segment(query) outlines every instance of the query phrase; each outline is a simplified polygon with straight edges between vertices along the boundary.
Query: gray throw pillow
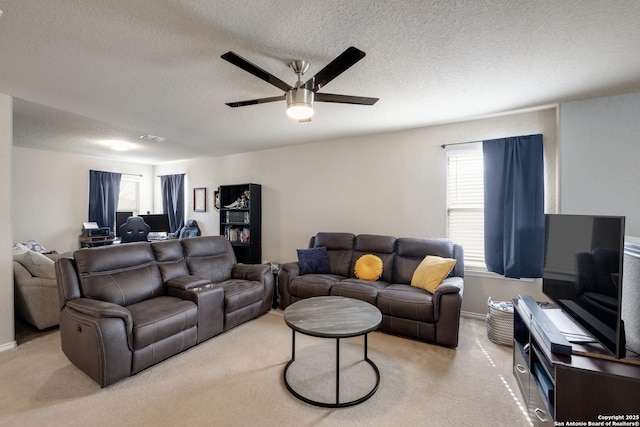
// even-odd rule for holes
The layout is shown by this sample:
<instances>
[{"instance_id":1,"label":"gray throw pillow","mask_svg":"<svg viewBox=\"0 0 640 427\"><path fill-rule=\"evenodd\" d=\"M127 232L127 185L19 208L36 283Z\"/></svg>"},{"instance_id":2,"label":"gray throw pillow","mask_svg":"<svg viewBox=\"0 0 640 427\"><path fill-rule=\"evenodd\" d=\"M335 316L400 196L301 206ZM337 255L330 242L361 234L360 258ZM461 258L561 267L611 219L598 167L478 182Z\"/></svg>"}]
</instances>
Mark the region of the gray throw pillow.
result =
<instances>
[{"instance_id":1,"label":"gray throw pillow","mask_svg":"<svg viewBox=\"0 0 640 427\"><path fill-rule=\"evenodd\" d=\"M14 248L13 259L23 265L28 272L33 276L52 279L56 278L55 274L54 261L41 253L32 251L17 245Z\"/></svg>"},{"instance_id":2,"label":"gray throw pillow","mask_svg":"<svg viewBox=\"0 0 640 427\"><path fill-rule=\"evenodd\" d=\"M298 249L297 252L301 275L308 274L331 274L326 246L321 246L321 247L306 249Z\"/></svg>"}]
</instances>

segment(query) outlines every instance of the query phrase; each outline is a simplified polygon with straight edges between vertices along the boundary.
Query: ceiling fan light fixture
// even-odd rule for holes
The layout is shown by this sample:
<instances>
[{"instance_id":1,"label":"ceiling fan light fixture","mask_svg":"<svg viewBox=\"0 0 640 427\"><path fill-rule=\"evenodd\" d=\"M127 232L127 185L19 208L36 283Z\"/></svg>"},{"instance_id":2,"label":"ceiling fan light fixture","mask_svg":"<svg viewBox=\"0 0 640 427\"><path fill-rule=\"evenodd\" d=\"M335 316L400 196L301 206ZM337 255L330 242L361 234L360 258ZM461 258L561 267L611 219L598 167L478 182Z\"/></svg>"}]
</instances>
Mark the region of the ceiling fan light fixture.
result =
<instances>
[{"instance_id":1,"label":"ceiling fan light fixture","mask_svg":"<svg viewBox=\"0 0 640 427\"><path fill-rule=\"evenodd\" d=\"M314 95L313 91L300 87L289 90L286 95L287 109L287 115L296 120L306 120L312 117L314 113L313 105Z\"/></svg>"}]
</instances>

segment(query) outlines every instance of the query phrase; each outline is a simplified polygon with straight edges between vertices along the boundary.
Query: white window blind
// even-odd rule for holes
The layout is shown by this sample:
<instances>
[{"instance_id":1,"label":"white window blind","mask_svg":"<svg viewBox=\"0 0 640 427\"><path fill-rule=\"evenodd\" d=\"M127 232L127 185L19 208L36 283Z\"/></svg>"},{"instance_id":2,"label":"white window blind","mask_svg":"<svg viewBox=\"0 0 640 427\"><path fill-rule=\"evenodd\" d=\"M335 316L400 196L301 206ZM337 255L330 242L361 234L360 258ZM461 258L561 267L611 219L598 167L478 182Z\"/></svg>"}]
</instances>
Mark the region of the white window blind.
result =
<instances>
[{"instance_id":1,"label":"white window blind","mask_svg":"<svg viewBox=\"0 0 640 427\"><path fill-rule=\"evenodd\" d=\"M463 246L464 250L465 267L476 269L486 269L484 258L484 170L481 146L478 144L469 149L447 150L447 235L450 240Z\"/></svg>"},{"instance_id":2,"label":"white window blind","mask_svg":"<svg viewBox=\"0 0 640 427\"><path fill-rule=\"evenodd\" d=\"M139 176L129 175L122 175L120 186L120 190L117 211L133 211L135 216L139 211Z\"/></svg>"}]
</instances>

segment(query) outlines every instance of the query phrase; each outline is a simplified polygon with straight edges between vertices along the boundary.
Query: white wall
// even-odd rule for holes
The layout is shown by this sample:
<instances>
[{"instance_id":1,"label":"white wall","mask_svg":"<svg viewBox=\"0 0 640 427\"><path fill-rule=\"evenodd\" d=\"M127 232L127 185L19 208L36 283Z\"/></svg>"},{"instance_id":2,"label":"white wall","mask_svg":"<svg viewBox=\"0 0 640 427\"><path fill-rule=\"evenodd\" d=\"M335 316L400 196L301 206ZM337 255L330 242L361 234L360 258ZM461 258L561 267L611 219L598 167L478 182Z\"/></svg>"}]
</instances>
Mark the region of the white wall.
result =
<instances>
[{"instance_id":1,"label":"white wall","mask_svg":"<svg viewBox=\"0 0 640 427\"><path fill-rule=\"evenodd\" d=\"M341 231L417 237L444 237L446 230L446 161L442 144L538 133L543 133L546 146L555 151L556 129L556 108L412 130L336 140L215 158L207 158L156 166L156 175L186 173L189 179L188 195L192 198L192 187L207 187L208 207L206 213L192 213L192 199L188 203L187 218L196 219L204 233L210 235L219 234L218 214L211 209L213 190L220 185L254 182L262 185L263 195L263 260L280 262L296 260L296 248L305 247L310 236L319 231ZM467 275L462 310L482 313L486 311L487 296L506 299L525 293L539 296L541 284L537 282L524 282Z\"/></svg>"},{"instance_id":2,"label":"white wall","mask_svg":"<svg viewBox=\"0 0 640 427\"><path fill-rule=\"evenodd\" d=\"M640 193L638 192L640 179L640 93L564 103L560 104L560 180L561 184L560 199L560 211L564 213L618 215L626 216L626 235L640 237Z\"/></svg>"},{"instance_id":3,"label":"white wall","mask_svg":"<svg viewBox=\"0 0 640 427\"><path fill-rule=\"evenodd\" d=\"M88 203L89 169L142 175L140 186L142 212L153 211L153 187L156 179L153 166L121 162L89 156L55 152L18 147L13 147L12 163L13 173L14 241L21 242L31 239L38 240L45 248L62 252L78 249L83 222L87 221Z\"/></svg>"},{"instance_id":4,"label":"white wall","mask_svg":"<svg viewBox=\"0 0 640 427\"><path fill-rule=\"evenodd\" d=\"M12 170L11 155L13 142L12 137L12 112L13 108L12 97L0 93L0 351L14 346L14 305L12 251L12 197L11 174Z\"/></svg>"},{"instance_id":5,"label":"white wall","mask_svg":"<svg viewBox=\"0 0 640 427\"><path fill-rule=\"evenodd\" d=\"M187 218L196 219L206 235L218 234L218 215L212 208L213 190L220 185L253 182L263 184L263 259L271 261L288 261L296 258L295 248L305 247L310 235L322 230L388 234L400 236L443 236L445 232L445 173L443 144L534 133L543 133L546 150L554 150L558 133L560 211L627 215L627 234L640 236L640 199L635 191L640 173L635 164L640 157L640 93L561 104L558 124L555 108L545 110L399 132L338 140L229 156L158 165L154 167L110 161L96 158L11 147L10 97L0 97L0 159L14 159L1 173L12 170L13 187L6 185L9 179L0 180L0 215L6 215L5 206L11 206L13 193L14 237L16 241L35 237L48 247L63 251L77 247L81 224L87 216L88 169L143 174L144 210L161 211L158 174L186 173L188 187ZM463 311L485 313L487 297L505 300L524 292L542 300L540 281L513 281L486 275L466 275ZM12 270L2 264L11 258L0 251L0 303L8 305L0 308L0 346L13 340ZM192 191L194 187L207 187L207 213L193 213ZM1 239L11 235L11 226L1 220L0 246L10 246ZM555 212L555 198L546 199L546 212Z\"/></svg>"}]
</instances>

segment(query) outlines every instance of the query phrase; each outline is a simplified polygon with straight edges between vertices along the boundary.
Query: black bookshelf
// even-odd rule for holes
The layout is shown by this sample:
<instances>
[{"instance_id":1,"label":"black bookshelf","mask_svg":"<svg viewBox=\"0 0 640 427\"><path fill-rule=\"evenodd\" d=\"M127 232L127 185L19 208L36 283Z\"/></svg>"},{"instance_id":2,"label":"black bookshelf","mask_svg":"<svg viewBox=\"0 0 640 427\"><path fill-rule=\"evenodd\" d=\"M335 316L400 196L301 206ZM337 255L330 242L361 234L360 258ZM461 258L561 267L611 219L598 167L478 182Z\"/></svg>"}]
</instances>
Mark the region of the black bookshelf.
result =
<instances>
[{"instance_id":1,"label":"black bookshelf","mask_svg":"<svg viewBox=\"0 0 640 427\"><path fill-rule=\"evenodd\" d=\"M227 185L219 186L220 210L220 235L224 235L232 244L238 262L248 264L261 264L261 188L259 184L247 183L249 184Z\"/></svg>"}]
</instances>

